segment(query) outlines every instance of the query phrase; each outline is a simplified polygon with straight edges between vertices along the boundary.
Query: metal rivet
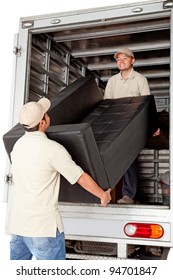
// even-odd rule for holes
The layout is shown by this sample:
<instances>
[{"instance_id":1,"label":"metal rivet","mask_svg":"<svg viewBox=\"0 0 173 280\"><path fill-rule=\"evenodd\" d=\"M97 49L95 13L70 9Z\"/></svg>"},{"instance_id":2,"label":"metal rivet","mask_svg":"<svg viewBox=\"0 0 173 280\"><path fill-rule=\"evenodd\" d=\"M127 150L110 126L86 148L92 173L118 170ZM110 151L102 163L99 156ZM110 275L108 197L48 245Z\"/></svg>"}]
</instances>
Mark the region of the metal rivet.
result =
<instances>
[{"instance_id":1,"label":"metal rivet","mask_svg":"<svg viewBox=\"0 0 173 280\"><path fill-rule=\"evenodd\" d=\"M134 13L139 13L143 11L143 8L139 7L135 7L137 8L133 8L132 11Z\"/></svg>"},{"instance_id":2,"label":"metal rivet","mask_svg":"<svg viewBox=\"0 0 173 280\"><path fill-rule=\"evenodd\" d=\"M53 19L52 21L51 19L51 24L58 24L62 21L59 19Z\"/></svg>"}]
</instances>

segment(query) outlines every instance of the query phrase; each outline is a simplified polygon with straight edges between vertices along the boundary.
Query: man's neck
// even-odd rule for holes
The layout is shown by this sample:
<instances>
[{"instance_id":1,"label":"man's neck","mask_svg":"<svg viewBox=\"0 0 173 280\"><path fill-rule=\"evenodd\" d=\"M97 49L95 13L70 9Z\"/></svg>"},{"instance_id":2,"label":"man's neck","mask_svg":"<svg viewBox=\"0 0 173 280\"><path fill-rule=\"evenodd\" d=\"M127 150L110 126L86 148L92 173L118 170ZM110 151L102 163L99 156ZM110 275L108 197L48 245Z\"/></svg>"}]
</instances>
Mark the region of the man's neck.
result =
<instances>
[{"instance_id":1,"label":"man's neck","mask_svg":"<svg viewBox=\"0 0 173 280\"><path fill-rule=\"evenodd\" d=\"M122 78L125 80L129 77L131 73L133 68L131 68L127 70L122 70L121 73Z\"/></svg>"}]
</instances>

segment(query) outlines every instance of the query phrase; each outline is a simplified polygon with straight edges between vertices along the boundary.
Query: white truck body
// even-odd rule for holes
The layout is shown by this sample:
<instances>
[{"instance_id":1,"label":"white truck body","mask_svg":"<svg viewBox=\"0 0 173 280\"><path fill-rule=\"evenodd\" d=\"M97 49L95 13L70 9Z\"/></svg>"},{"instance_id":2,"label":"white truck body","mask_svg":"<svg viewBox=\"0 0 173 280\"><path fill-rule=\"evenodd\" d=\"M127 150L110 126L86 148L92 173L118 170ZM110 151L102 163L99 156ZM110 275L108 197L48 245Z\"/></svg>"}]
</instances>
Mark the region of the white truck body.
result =
<instances>
[{"instance_id":1,"label":"white truck body","mask_svg":"<svg viewBox=\"0 0 173 280\"><path fill-rule=\"evenodd\" d=\"M132 4L95 9L75 11L67 13L57 13L40 16L33 16L20 19L19 32L16 37L14 48L16 59L14 83L14 94L10 113L12 117L11 127L18 123L18 113L23 103L48 94L53 95L80 76L85 76L88 70L94 74L103 94L107 79L118 71L112 55L123 45L127 45L137 55L135 67L145 74L148 79L151 91L155 98L158 110L164 109L170 112L170 123L172 123L173 101L170 97L173 90L173 52L171 47L173 43L173 13L171 7L163 8L163 1L145 1L144 3ZM90 253L89 249L67 253L67 257L79 259L106 258L128 258L130 246L142 246L156 249L158 255L161 248L173 248L173 193L170 191L170 205L162 205L162 193L158 178L159 174L170 170L170 189L172 185L173 175L172 164L173 158L173 131L169 129L170 149L161 151L144 149L139 156L141 181L140 193L145 192L145 198L140 204L126 205L111 204L104 208L92 204L70 203L60 203L60 208L63 220L67 245L76 242L82 247L83 245L100 246L100 251L111 243L116 245L116 253L100 253ZM124 226L131 222L149 224L159 224L164 230L163 236L158 239L151 238L128 237L124 231ZM10 166L7 175L7 187L10 192ZM9 193L6 189L5 194Z\"/></svg>"}]
</instances>

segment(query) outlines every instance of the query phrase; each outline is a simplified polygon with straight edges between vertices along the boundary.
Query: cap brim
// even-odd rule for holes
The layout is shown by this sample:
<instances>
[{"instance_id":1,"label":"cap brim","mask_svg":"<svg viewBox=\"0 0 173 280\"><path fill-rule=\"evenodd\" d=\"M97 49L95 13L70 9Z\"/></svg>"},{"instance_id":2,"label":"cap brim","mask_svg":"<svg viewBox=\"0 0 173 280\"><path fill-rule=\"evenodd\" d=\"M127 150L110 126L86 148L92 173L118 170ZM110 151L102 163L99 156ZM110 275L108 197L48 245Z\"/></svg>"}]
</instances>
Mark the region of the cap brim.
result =
<instances>
[{"instance_id":1,"label":"cap brim","mask_svg":"<svg viewBox=\"0 0 173 280\"><path fill-rule=\"evenodd\" d=\"M114 54L114 58L116 59L118 54L122 53L120 52L118 52Z\"/></svg>"}]
</instances>

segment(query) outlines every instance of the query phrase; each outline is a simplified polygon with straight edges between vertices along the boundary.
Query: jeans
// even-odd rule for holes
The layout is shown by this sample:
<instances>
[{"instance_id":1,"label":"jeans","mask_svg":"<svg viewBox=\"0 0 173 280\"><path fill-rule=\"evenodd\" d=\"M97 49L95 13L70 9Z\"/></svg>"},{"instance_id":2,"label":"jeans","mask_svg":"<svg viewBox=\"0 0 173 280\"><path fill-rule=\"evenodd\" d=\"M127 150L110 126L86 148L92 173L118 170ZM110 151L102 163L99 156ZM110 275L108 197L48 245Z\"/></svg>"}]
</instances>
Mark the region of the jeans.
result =
<instances>
[{"instance_id":1,"label":"jeans","mask_svg":"<svg viewBox=\"0 0 173 280\"><path fill-rule=\"evenodd\" d=\"M33 256L38 260L65 260L66 253L65 246L65 240L64 233L59 233L58 229L57 232L56 237L27 237L16 235L12 235L10 243L10 259L13 260L31 260Z\"/></svg>"},{"instance_id":2,"label":"jeans","mask_svg":"<svg viewBox=\"0 0 173 280\"><path fill-rule=\"evenodd\" d=\"M136 161L134 161L126 172L123 177L123 182L122 193L123 197L125 195L133 199L134 199L135 196L137 191L138 178L138 174L137 165Z\"/></svg>"}]
</instances>

